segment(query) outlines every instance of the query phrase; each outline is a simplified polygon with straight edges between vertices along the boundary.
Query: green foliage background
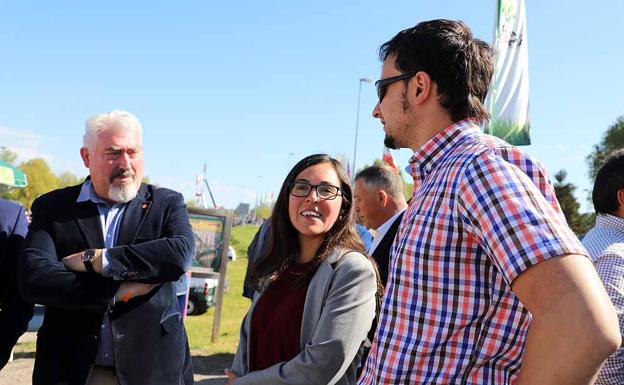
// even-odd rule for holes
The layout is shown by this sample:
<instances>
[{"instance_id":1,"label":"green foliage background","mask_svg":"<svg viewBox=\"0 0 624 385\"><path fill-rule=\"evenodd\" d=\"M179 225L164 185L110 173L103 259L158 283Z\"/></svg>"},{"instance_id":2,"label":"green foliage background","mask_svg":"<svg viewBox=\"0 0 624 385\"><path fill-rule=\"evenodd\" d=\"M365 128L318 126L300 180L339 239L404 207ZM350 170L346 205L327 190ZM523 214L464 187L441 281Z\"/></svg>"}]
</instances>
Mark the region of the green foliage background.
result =
<instances>
[{"instance_id":1,"label":"green foliage background","mask_svg":"<svg viewBox=\"0 0 624 385\"><path fill-rule=\"evenodd\" d=\"M252 301L242 296L243 282L247 264L247 248L259 227L254 225L237 226L232 228L231 244L235 249L237 256L236 261L228 263L227 278L227 286L224 298L218 343L211 344L211 336L214 314L214 306L205 313L198 316L188 316L185 321L190 346L194 354L209 355L220 353L235 353L239 337L240 324Z\"/></svg>"},{"instance_id":2,"label":"green foliage background","mask_svg":"<svg viewBox=\"0 0 624 385\"><path fill-rule=\"evenodd\" d=\"M593 181L600 166L610 153L616 150L624 148L624 116L620 116L613 125L609 127L603 136L599 144L595 145L591 154L587 156L586 160L589 168L589 176L593 183Z\"/></svg>"},{"instance_id":3,"label":"green foliage background","mask_svg":"<svg viewBox=\"0 0 624 385\"><path fill-rule=\"evenodd\" d=\"M574 194L576 187L571 183L565 181L567 174L564 170L560 170L555 176L554 190L567 222L572 231L579 237L585 234L593 225L595 217L592 213L579 213L580 205Z\"/></svg>"}]
</instances>

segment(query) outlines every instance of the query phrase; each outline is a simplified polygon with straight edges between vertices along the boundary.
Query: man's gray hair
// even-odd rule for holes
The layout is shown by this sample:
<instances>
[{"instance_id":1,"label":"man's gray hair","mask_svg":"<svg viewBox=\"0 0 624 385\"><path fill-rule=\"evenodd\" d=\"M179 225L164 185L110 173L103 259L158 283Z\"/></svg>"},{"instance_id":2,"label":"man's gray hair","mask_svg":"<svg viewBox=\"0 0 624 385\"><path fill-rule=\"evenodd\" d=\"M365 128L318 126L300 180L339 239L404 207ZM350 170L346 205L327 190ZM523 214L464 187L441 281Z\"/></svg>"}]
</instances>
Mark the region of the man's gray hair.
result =
<instances>
[{"instance_id":1,"label":"man's gray hair","mask_svg":"<svg viewBox=\"0 0 624 385\"><path fill-rule=\"evenodd\" d=\"M367 189L371 189L373 188L385 190L390 195L395 198L403 196L403 181L397 170L394 169L388 166L380 166L374 165L364 169L356 174L355 181L362 179Z\"/></svg>"},{"instance_id":2,"label":"man's gray hair","mask_svg":"<svg viewBox=\"0 0 624 385\"><path fill-rule=\"evenodd\" d=\"M94 150L96 139L99 134L110 129L123 129L138 133L140 138L142 135L142 127L137 117L127 111L115 110L110 112L94 115L88 119L85 125L85 133L83 137L83 146L90 151Z\"/></svg>"}]
</instances>

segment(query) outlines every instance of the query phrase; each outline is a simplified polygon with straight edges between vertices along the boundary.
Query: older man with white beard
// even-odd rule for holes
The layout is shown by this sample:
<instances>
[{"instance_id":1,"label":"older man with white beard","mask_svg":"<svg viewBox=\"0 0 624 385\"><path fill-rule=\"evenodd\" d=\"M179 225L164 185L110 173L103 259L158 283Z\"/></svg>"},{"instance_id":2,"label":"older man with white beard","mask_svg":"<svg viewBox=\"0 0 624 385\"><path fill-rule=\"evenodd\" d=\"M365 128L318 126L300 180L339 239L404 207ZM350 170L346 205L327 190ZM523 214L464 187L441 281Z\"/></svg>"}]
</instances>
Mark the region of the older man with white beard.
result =
<instances>
[{"instance_id":1,"label":"older man with white beard","mask_svg":"<svg viewBox=\"0 0 624 385\"><path fill-rule=\"evenodd\" d=\"M94 116L87 121L83 147L79 150L84 164L89 170L89 177L80 185L50 192L37 199L32 206L33 218L20 268L20 283L24 296L31 301L46 305L46 313L38 337L33 384L123 384L189 384L193 382L188 344L176 298L174 284L189 266L194 250L193 236L182 194L142 183L143 169L142 128L137 118L126 111L114 111Z\"/></svg>"}]
</instances>

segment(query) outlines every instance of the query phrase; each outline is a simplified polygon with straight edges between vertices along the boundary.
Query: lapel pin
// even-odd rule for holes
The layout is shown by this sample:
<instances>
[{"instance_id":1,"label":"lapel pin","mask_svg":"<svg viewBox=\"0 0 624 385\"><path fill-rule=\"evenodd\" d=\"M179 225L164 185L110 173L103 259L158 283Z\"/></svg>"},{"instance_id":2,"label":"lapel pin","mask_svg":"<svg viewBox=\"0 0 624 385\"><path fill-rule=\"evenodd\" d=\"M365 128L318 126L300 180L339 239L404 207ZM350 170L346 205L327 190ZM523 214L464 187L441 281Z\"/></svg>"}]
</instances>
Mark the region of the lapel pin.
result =
<instances>
[{"instance_id":1,"label":"lapel pin","mask_svg":"<svg viewBox=\"0 0 624 385\"><path fill-rule=\"evenodd\" d=\"M142 210L143 209L147 208L147 203L145 202L143 202L141 206Z\"/></svg>"}]
</instances>

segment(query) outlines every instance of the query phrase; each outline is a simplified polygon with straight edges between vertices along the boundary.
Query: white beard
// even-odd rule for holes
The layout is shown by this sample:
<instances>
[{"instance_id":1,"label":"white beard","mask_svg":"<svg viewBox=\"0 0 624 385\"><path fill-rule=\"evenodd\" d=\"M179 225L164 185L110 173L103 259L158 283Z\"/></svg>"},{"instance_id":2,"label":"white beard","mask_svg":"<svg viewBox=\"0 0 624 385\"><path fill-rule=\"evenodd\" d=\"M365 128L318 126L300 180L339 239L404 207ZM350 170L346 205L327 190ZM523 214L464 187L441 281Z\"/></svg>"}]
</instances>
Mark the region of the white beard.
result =
<instances>
[{"instance_id":1,"label":"white beard","mask_svg":"<svg viewBox=\"0 0 624 385\"><path fill-rule=\"evenodd\" d=\"M110 200L119 203L125 203L130 201L135 198L138 191L138 187L133 182L128 184L122 184L121 186L117 187L111 184L109 187L108 196Z\"/></svg>"}]
</instances>

